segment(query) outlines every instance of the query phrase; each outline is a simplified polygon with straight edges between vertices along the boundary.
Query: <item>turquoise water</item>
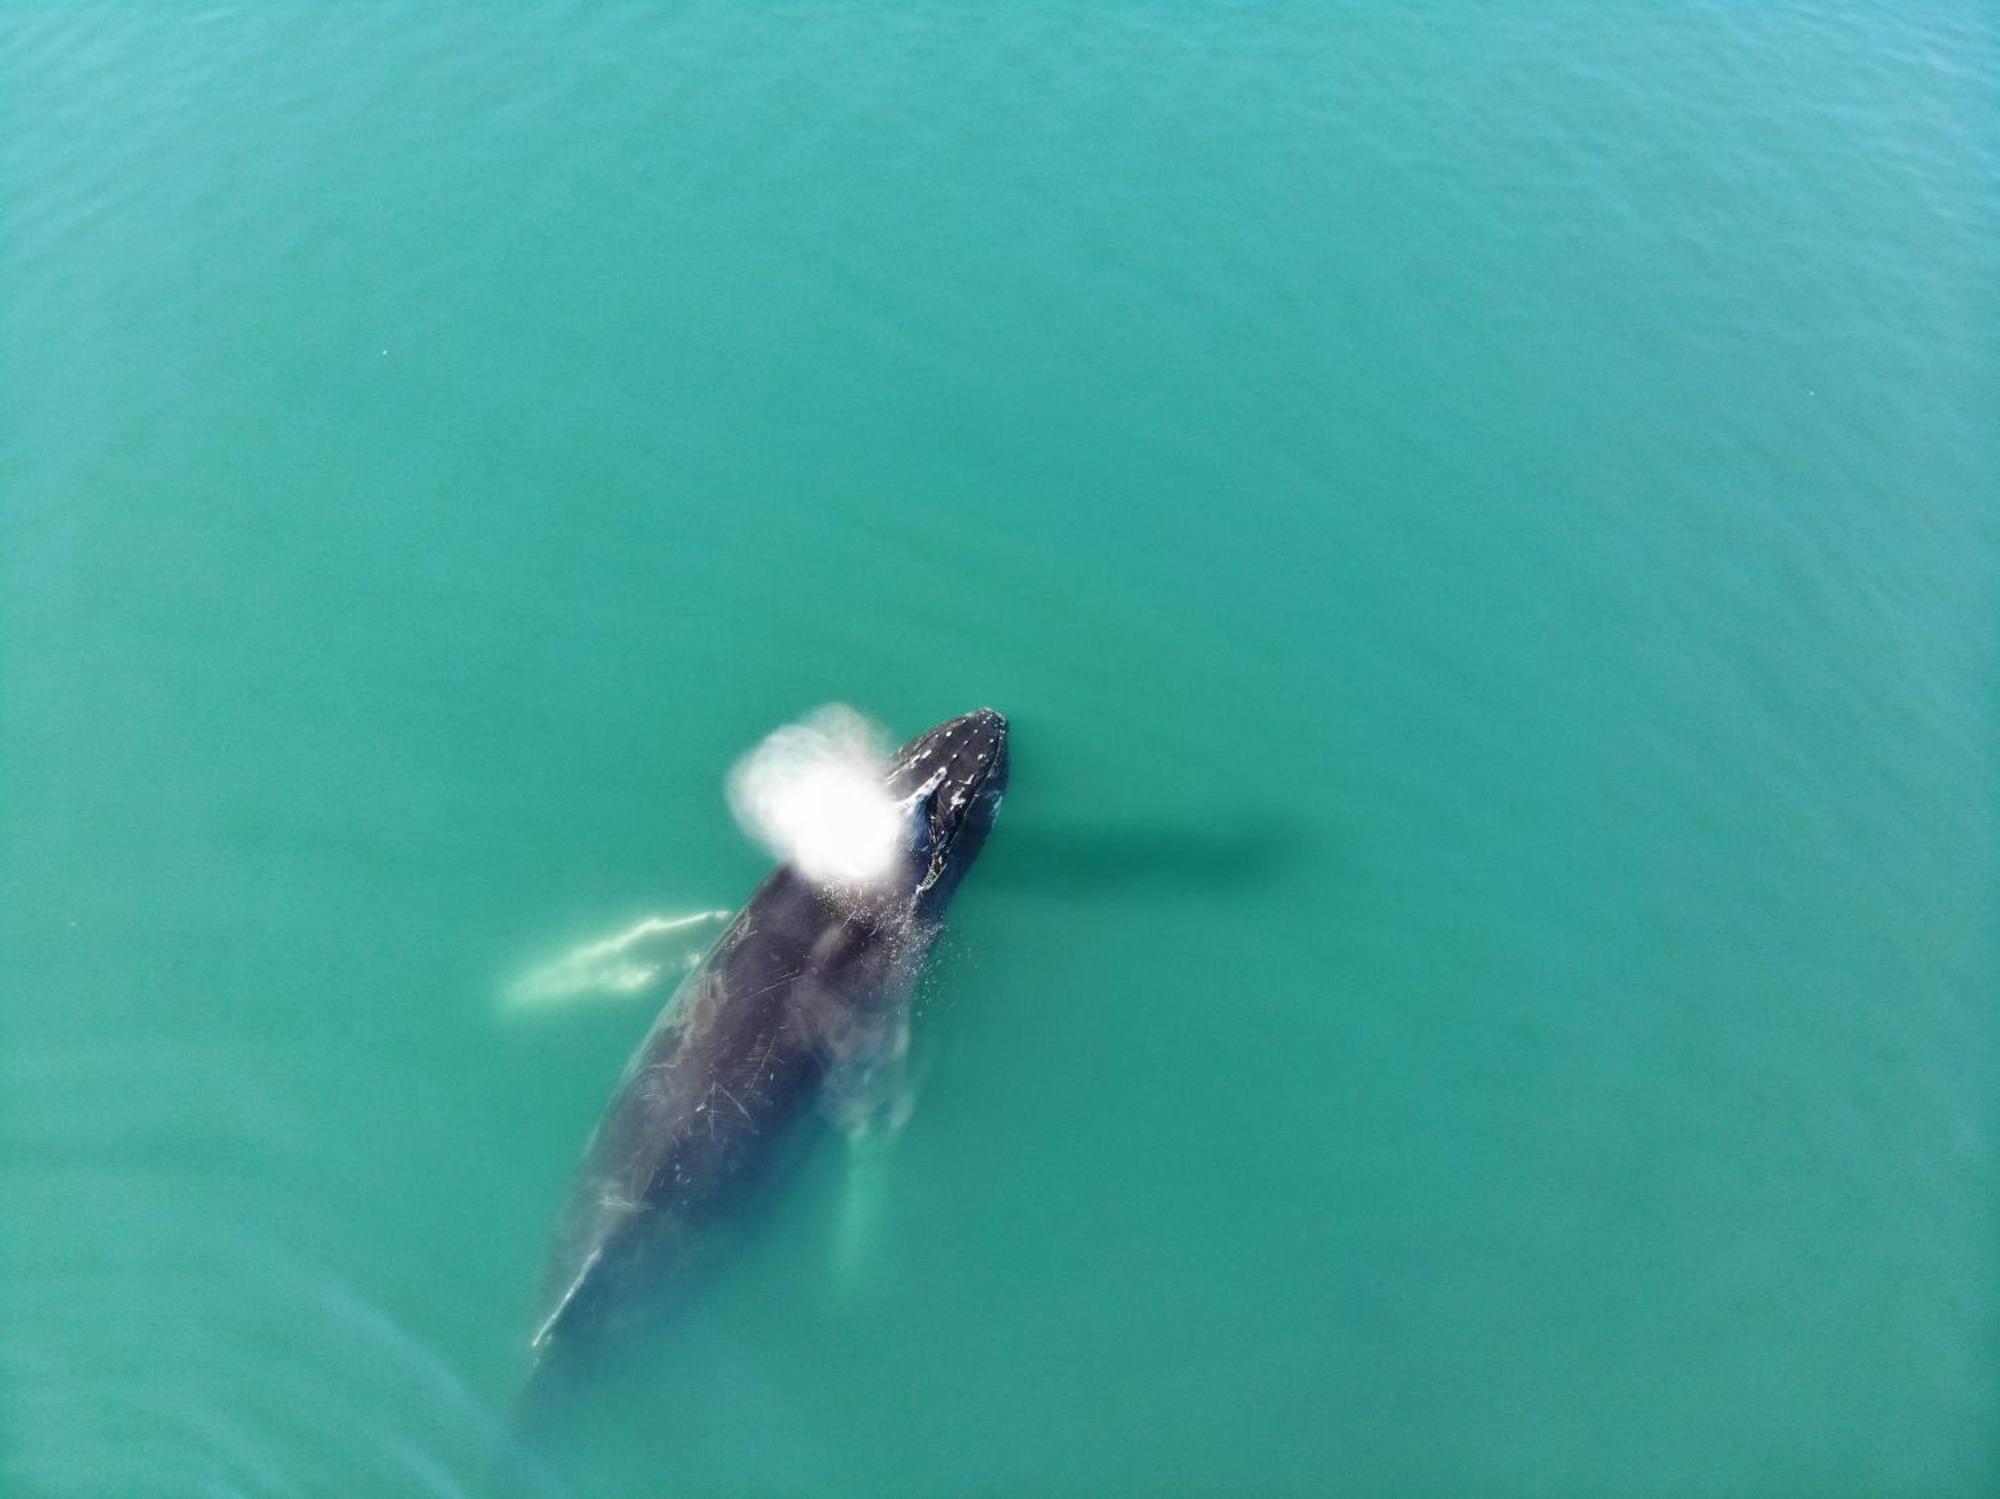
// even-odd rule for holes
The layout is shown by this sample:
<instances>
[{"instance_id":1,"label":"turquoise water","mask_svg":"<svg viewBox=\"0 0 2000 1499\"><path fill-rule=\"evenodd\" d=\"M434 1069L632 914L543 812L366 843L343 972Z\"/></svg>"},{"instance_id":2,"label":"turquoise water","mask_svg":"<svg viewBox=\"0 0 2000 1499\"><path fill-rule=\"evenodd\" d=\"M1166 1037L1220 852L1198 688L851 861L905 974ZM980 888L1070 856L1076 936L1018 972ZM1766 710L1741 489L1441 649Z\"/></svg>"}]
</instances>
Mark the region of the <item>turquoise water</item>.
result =
<instances>
[{"instance_id":1,"label":"turquoise water","mask_svg":"<svg viewBox=\"0 0 2000 1499\"><path fill-rule=\"evenodd\" d=\"M0 1367L5 1491L31 1495L706 1494L1989 1493L2000 1483L2000 764L2000 37L1978 4L895 6L58 6L0 11ZM642 918L740 902L764 867L723 804L727 767L772 726L839 699L906 733L985 702L1014 720L1014 787L926 989L918 1109L886 1151L816 1156L731 1267L538 1479L504 1450L545 1238L582 1141L661 994L513 1014L499 1000L522 972Z\"/></svg>"}]
</instances>

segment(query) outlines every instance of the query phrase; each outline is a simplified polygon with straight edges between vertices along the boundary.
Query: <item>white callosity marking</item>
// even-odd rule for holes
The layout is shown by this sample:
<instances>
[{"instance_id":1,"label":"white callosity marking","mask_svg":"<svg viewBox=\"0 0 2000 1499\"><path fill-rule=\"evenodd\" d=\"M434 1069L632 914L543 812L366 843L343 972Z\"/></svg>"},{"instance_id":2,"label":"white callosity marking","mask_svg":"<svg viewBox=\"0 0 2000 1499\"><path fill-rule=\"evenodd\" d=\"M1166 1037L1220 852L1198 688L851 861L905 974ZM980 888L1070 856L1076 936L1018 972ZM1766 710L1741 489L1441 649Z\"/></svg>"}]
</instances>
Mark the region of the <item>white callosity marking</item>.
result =
<instances>
[{"instance_id":1,"label":"white callosity marking","mask_svg":"<svg viewBox=\"0 0 2000 1499\"><path fill-rule=\"evenodd\" d=\"M698 946L683 952L656 940L679 934L693 936L733 914L723 909L676 917L649 916L614 936L581 944L553 962L532 971L507 986L501 996L502 1007L513 1012L540 1009L586 997L618 997L645 992L670 970L684 971L700 959Z\"/></svg>"},{"instance_id":2,"label":"white callosity marking","mask_svg":"<svg viewBox=\"0 0 2000 1499\"><path fill-rule=\"evenodd\" d=\"M731 807L743 829L816 884L857 891L879 886L894 873L904 838L908 802L899 803L887 792L888 750L882 731L859 713L843 705L830 705L771 734L732 769L728 785Z\"/></svg>"}]
</instances>

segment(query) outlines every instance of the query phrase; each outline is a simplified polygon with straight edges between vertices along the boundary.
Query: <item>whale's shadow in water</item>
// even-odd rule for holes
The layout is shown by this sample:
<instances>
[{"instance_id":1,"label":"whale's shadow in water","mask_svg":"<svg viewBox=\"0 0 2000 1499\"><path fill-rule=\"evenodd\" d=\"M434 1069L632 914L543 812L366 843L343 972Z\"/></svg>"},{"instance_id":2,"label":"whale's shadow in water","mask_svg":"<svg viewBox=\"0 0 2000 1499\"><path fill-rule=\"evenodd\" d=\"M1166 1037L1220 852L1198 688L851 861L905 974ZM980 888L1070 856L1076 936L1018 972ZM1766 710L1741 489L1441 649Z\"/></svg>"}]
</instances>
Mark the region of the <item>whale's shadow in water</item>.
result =
<instances>
[{"instance_id":1,"label":"whale's shadow in water","mask_svg":"<svg viewBox=\"0 0 2000 1499\"><path fill-rule=\"evenodd\" d=\"M1214 894L1266 887L1318 861L1322 853L1323 831L1298 818L1264 809L1232 809L1188 817L1066 823L1061 825L1017 823L997 832L980 877L986 885L1033 894L1068 898L1125 895Z\"/></svg>"}]
</instances>

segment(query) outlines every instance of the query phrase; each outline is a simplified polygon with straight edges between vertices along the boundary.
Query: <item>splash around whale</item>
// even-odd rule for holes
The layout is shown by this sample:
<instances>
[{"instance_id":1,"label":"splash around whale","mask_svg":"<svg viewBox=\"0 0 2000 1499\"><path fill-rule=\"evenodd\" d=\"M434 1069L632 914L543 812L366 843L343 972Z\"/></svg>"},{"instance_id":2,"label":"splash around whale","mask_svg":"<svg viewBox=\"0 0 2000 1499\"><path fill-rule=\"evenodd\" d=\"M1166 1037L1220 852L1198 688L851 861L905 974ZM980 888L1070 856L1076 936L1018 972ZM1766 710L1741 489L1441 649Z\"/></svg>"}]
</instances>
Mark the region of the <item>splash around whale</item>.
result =
<instances>
[{"instance_id":1,"label":"splash around whale","mask_svg":"<svg viewBox=\"0 0 2000 1499\"><path fill-rule=\"evenodd\" d=\"M573 1193L555 1235L540 1314L531 1341L538 1369L596 1342L662 1287L689 1273L723 1224L793 1156L814 1122L842 1108L866 1108L868 1080L905 1046L911 988L940 928L944 911L992 827L1008 774L1008 724L997 711L982 709L940 723L894 752L877 783L895 817L893 845L857 878L836 859L807 871L790 857L770 874L678 990L630 1060L586 1149ZM812 810L791 804L783 814L796 819Z\"/></svg>"}]
</instances>

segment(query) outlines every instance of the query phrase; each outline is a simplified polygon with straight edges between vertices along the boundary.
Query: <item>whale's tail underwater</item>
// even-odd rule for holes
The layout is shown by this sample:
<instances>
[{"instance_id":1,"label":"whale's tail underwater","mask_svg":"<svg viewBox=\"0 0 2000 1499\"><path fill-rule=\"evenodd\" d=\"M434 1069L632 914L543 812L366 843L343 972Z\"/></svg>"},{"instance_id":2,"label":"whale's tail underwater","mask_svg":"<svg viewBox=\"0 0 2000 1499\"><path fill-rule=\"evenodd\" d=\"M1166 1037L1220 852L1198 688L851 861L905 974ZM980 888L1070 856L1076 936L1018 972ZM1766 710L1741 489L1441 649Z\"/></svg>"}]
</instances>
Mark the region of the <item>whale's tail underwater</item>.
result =
<instances>
[{"instance_id":1,"label":"whale's tail underwater","mask_svg":"<svg viewBox=\"0 0 2000 1499\"><path fill-rule=\"evenodd\" d=\"M718 1234L797 1152L815 1122L838 1105L846 1080L868 1073L904 1035L910 991L954 893L991 829L1008 777L1008 723L998 712L984 708L937 724L896 751L879 783L896 820L893 842L877 868L808 875L790 858L772 872L679 988L634 1054L585 1150L574 1191L555 1235L541 1310L531 1341L538 1378L598 1344L639 1307L673 1291L714 1248Z\"/></svg>"}]
</instances>

